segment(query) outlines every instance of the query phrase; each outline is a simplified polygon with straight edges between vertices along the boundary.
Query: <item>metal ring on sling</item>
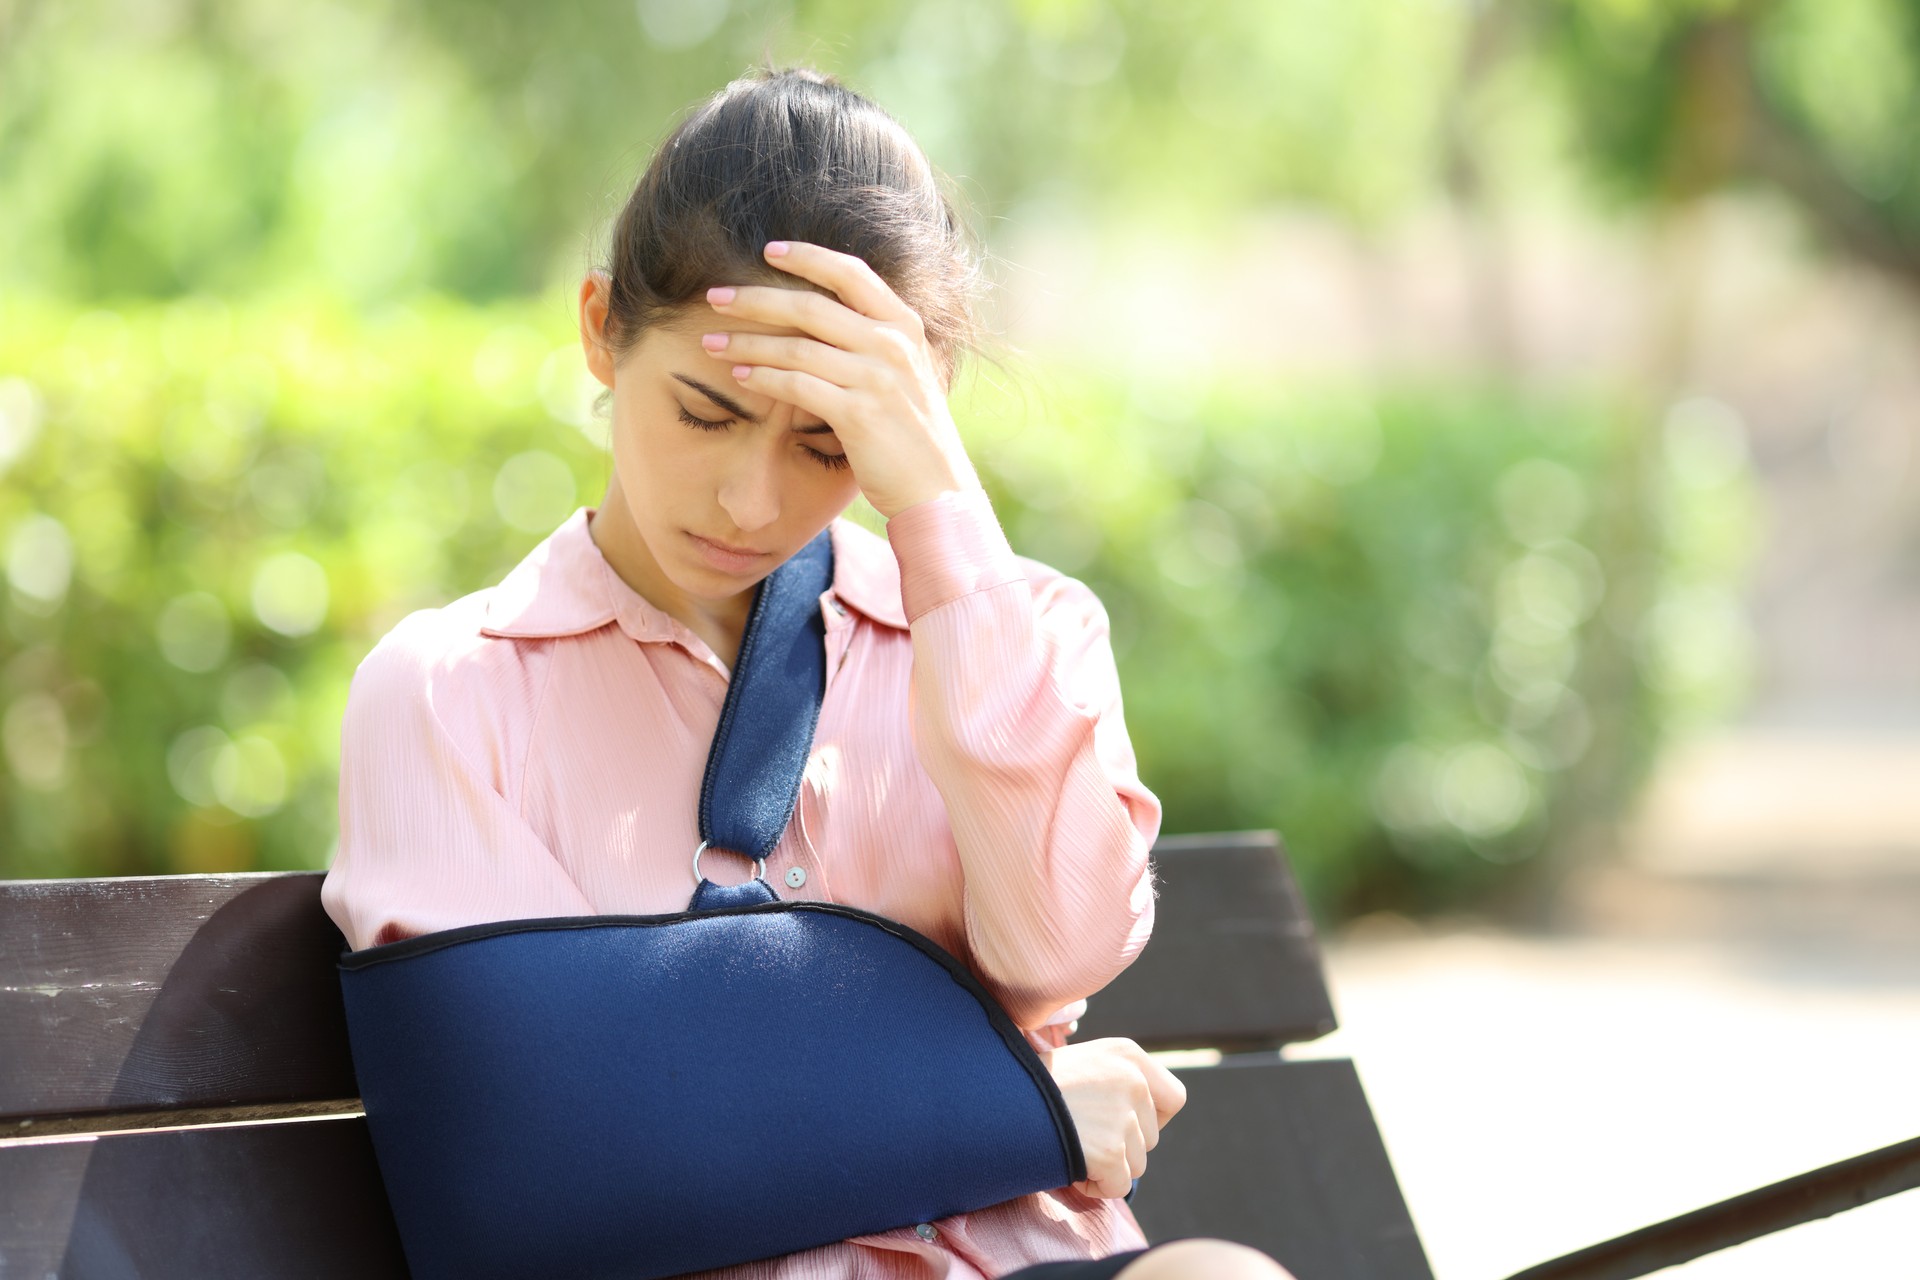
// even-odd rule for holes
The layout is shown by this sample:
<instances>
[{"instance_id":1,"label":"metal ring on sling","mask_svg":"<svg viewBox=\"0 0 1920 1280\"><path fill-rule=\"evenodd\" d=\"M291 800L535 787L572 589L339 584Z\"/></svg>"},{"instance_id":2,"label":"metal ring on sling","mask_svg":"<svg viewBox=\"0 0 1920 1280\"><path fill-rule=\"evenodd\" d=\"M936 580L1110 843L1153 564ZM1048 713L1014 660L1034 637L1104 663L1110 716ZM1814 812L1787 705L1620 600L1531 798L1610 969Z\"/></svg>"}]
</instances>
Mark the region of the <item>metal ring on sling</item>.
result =
<instances>
[{"instance_id":1,"label":"metal ring on sling","mask_svg":"<svg viewBox=\"0 0 1920 1280\"><path fill-rule=\"evenodd\" d=\"M693 855L693 872L696 884L703 882L704 878L700 869L700 859L703 852L709 847L710 841L702 840ZM754 858L756 864L753 878L765 880L766 860L762 858Z\"/></svg>"}]
</instances>

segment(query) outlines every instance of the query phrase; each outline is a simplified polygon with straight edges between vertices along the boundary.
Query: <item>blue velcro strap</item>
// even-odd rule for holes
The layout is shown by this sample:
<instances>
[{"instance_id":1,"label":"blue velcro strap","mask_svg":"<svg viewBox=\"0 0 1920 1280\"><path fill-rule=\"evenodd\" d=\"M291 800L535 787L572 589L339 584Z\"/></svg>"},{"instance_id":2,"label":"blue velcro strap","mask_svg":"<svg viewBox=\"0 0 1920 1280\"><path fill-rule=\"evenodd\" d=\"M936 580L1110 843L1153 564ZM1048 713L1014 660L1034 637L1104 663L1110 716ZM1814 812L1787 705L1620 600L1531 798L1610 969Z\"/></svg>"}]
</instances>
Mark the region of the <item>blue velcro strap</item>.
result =
<instances>
[{"instance_id":1,"label":"blue velcro strap","mask_svg":"<svg viewBox=\"0 0 1920 1280\"><path fill-rule=\"evenodd\" d=\"M700 835L713 847L764 859L774 850L792 817L817 723L825 682L824 624L818 601L834 579L830 531L824 530L761 582L747 623L708 760L699 801Z\"/></svg>"}]
</instances>

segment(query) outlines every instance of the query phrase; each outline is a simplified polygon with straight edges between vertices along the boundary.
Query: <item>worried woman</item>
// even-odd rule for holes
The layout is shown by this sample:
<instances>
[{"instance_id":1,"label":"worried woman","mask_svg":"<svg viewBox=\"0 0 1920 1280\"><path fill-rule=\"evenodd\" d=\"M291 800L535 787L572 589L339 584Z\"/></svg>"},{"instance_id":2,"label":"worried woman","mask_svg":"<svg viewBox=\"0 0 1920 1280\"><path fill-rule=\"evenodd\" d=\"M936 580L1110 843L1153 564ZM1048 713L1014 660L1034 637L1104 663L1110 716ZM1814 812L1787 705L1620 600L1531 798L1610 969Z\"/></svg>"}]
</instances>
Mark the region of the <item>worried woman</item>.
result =
<instances>
[{"instance_id":1,"label":"worried woman","mask_svg":"<svg viewBox=\"0 0 1920 1280\"><path fill-rule=\"evenodd\" d=\"M1127 1040L1066 1042L1085 1001L1131 962L1150 936L1159 803L1136 774L1103 607L1086 585L1010 549L947 406L956 364L973 339L976 259L925 155L896 120L828 76L793 69L745 77L696 107L658 150L617 220L608 261L581 280L576 311L586 366L607 391L613 471L600 504L578 509L498 584L400 621L357 669L343 725L340 845L322 899L355 951L480 922L603 914L665 915L686 909L703 772L760 583L825 530L831 530L833 584L819 599L826 651L824 696L794 815L760 870L780 898L848 904L911 926L958 959L1011 1018L1051 1072L1086 1157L1086 1180L984 1208L709 1273L783 1280L1285 1276L1262 1254L1219 1240L1147 1244L1124 1198L1185 1092L1172 1075ZM842 516L860 494L888 521L884 540ZM716 847L706 854L711 878L751 874L754 865ZM780 1107L777 1071L755 1105Z\"/></svg>"}]
</instances>

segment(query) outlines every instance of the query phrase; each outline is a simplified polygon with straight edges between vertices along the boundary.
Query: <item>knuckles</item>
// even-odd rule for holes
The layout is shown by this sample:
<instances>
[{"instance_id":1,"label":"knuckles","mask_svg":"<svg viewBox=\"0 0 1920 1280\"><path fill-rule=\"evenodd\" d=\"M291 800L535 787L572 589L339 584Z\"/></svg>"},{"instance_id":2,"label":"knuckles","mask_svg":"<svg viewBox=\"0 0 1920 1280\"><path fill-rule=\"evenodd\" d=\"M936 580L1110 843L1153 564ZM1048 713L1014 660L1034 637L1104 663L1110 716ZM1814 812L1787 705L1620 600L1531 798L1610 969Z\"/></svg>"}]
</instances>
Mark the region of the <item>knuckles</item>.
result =
<instances>
[{"instance_id":1,"label":"knuckles","mask_svg":"<svg viewBox=\"0 0 1920 1280\"><path fill-rule=\"evenodd\" d=\"M889 325L879 325L875 331L875 336L888 356L895 361L911 364L919 349L919 339L900 328Z\"/></svg>"}]
</instances>

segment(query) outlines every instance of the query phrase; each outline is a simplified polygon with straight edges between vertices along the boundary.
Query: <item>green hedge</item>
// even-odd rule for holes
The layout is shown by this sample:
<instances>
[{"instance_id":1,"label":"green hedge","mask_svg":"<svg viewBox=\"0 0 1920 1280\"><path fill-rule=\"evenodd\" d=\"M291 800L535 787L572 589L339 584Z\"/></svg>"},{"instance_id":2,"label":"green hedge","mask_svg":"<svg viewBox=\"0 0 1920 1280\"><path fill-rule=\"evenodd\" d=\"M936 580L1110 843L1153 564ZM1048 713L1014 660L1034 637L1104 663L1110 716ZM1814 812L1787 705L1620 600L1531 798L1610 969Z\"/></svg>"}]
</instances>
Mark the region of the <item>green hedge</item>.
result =
<instances>
[{"instance_id":1,"label":"green hedge","mask_svg":"<svg viewBox=\"0 0 1920 1280\"><path fill-rule=\"evenodd\" d=\"M1375 907L1428 910L1540 886L1532 864L1555 869L1623 812L1665 732L1722 711L1744 687L1745 634L1733 593L1751 529L1750 487L1738 425L1720 405L1689 400L1656 417L1623 396L1530 394L1453 384L1376 391L1236 376L1195 395L1171 375L1157 382L1086 381L983 433L1016 547L1085 576L1113 614L1130 724L1146 780L1164 797L1169 832L1278 827L1320 910L1340 916Z\"/></svg>"},{"instance_id":2,"label":"green hedge","mask_svg":"<svg viewBox=\"0 0 1920 1280\"><path fill-rule=\"evenodd\" d=\"M1547 397L1452 385L1375 393L1186 371L1157 380L1054 367L1012 375L990 367L955 402L1016 548L1087 579L1108 603L1142 775L1167 804L1167 831L1281 828L1322 911L1435 906L1496 889L1617 812L1673 716L1710 711L1738 691L1741 633L1729 591L1746 540L1746 478L1736 429L1705 402L1682 406L1663 423L1595 394ZM232 307L205 299L89 311L16 299L0 303L0 534L8 581L0 654L4 726L0 877L323 866L334 838L338 721L353 665L397 618L494 582L575 505L600 500L608 463L562 302L479 307L429 300L369 318L303 300Z\"/></svg>"}]
</instances>

